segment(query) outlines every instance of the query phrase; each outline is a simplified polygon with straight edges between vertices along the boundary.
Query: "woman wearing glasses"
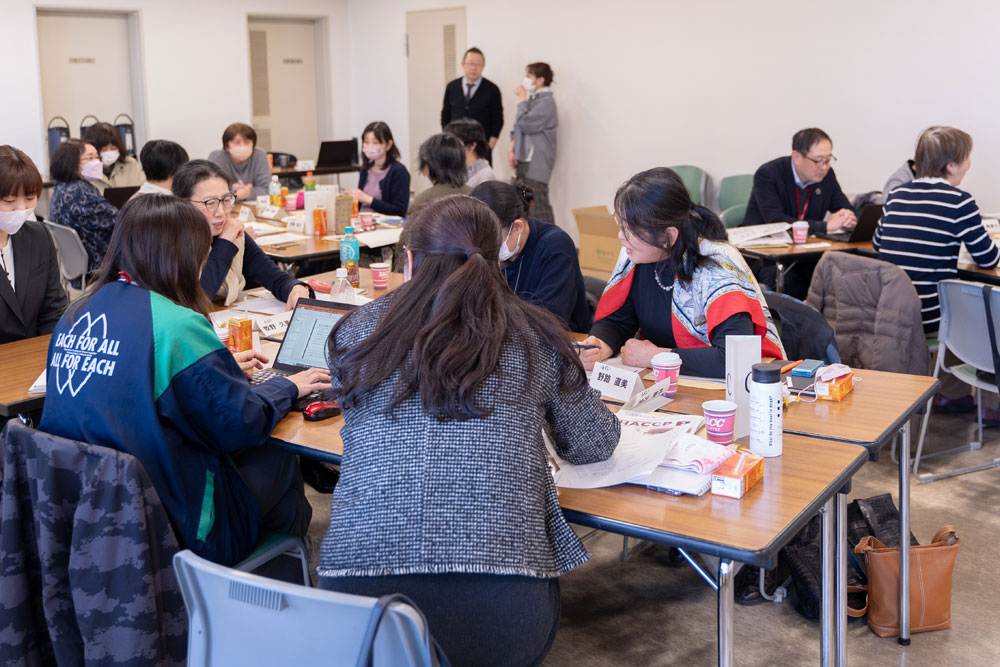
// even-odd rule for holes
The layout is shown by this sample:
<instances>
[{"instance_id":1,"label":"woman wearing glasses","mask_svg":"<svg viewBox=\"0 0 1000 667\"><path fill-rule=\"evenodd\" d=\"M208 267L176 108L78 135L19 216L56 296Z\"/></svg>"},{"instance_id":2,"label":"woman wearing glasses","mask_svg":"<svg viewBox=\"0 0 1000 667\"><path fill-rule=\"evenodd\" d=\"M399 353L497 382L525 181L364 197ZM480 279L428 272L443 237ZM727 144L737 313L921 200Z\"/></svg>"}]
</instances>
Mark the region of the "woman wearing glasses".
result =
<instances>
[{"instance_id":1,"label":"woman wearing glasses","mask_svg":"<svg viewBox=\"0 0 1000 667\"><path fill-rule=\"evenodd\" d=\"M287 310L293 309L299 298L311 296L312 292L306 284L296 280L278 268L244 232L243 223L229 215L236 201L229 174L225 169L208 160L193 160L182 166L175 174L172 185L173 194L194 204L208 222L213 238L211 251L201 274L200 284L210 299L222 299L227 306L235 301L248 282L261 285L279 299L286 302Z\"/></svg>"},{"instance_id":2,"label":"woman wearing glasses","mask_svg":"<svg viewBox=\"0 0 1000 667\"><path fill-rule=\"evenodd\" d=\"M784 351L759 286L738 251L727 243L723 225L716 215L704 207L694 205L680 177L668 168L654 168L632 176L616 193L614 206L622 252L606 289L599 302L590 336L582 343L597 346L592 349L581 348L581 359L587 368L621 351L622 361L629 366L649 367L654 354L674 351L681 357L683 374L723 378L725 371L725 339L727 335L760 335L762 356L784 359Z\"/></svg>"}]
</instances>

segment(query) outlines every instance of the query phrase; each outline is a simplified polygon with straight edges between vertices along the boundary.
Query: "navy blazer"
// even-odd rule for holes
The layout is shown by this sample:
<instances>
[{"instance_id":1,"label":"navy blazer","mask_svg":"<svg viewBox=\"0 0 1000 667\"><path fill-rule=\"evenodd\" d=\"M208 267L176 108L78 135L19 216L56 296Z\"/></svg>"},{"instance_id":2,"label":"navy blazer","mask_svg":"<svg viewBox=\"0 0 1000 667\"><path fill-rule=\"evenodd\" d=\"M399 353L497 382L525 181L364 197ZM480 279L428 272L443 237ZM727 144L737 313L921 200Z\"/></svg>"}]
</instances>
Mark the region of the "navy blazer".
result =
<instances>
[{"instance_id":1,"label":"navy blazer","mask_svg":"<svg viewBox=\"0 0 1000 667\"><path fill-rule=\"evenodd\" d=\"M798 220L799 210L796 210L796 191L799 195L799 209L808 203L804 219L809 222L809 234L826 233L826 226L824 221L825 213L853 207L842 191L832 167L821 182L812 184L803 189L798 188L794 178L790 156L784 156L763 164L755 173L750 199L742 226L776 222L793 222Z\"/></svg>"},{"instance_id":2,"label":"navy blazer","mask_svg":"<svg viewBox=\"0 0 1000 667\"><path fill-rule=\"evenodd\" d=\"M448 83L446 87L441 115L441 125L443 129L451 121L461 118L467 117L475 119L482 124L487 138L499 137L503 124L503 108L500 90L495 84L487 79L482 78L480 83L470 101L466 103L463 85L464 78L460 77Z\"/></svg>"},{"instance_id":3,"label":"navy blazer","mask_svg":"<svg viewBox=\"0 0 1000 667\"><path fill-rule=\"evenodd\" d=\"M14 259L15 288L13 290L5 273L0 270L0 344L51 333L67 304L67 297L60 280L60 270L57 252L49 232L41 222L28 220L16 234L11 235L8 242L12 244Z\"/></svg>"},{"instance_id":4,"label":"navy blazer","mask_svg":"<svg viewBox=\"0 0 1000 667\"><path fill-rule=\"evenodd\" d=\"M405 217L409 206L410 190L410 174L403 164L399 162L392 162L380 185L382 198L374 198L371 204L372 210L381 214ZM362 168L360 171L358 188L363 189L367 181L368 169Z\"/></svg>"}]
</instances>

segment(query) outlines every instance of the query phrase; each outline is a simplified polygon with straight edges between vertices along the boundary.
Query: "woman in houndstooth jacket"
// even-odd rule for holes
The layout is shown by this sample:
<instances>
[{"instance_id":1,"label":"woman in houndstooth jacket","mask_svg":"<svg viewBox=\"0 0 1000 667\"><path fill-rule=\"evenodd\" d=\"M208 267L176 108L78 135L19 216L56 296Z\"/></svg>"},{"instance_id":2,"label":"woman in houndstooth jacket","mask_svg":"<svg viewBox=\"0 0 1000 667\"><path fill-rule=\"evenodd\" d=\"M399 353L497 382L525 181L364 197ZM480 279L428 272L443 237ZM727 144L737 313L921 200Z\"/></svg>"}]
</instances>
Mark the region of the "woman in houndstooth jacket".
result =
<instances>
[{"instance_id":1,"label":"woman in houndstooth jacket","mask_svg":"<svg viewBox=\"0 0 1000 667\"><path fill-rule=\"evenodd\" d=\"M551 646L560 617L558 578L590 557L561 513L542 438L546 428L559 455L575 465L608 459L621 435L618 421L589 386L564 324L544 310L516 298L499 270L500 223L485 203L457 194L433 201L411 216L406 237L407 284L345 317L332 332L329 345L334 392L344 409L344 453L340 480L332 500L330 528L322 545L319 573L322 587L366 596L400 591L412 598L428 617L430 629L454 664L538 664Z\"/></svg>"}]
</instances>

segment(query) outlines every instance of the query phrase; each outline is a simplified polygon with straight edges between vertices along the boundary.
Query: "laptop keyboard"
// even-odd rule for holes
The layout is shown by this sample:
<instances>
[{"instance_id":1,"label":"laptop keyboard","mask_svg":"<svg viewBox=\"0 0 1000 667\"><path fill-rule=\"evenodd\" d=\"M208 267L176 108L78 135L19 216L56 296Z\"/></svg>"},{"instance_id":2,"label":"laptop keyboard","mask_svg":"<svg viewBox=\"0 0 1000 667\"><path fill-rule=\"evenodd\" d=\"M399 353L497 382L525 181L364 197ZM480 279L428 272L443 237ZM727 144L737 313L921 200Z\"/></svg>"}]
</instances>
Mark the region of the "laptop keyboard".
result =
<instances>
[{"instance_id":1,"label":"laptop keyboard","mask_svg":"<svg viewBox=\"0 0 1000 667\"><path fill-rule=\"evenodd\" d=\"M250 386L255 386L275 377L286 377L288 376L271 368L266 368L255 371L250 381ZM314 391L300 398L296 399L293 405L293 410L300 411L313 402L317 401L326 400L321 391Z\"/></svg>"}]
</instances>

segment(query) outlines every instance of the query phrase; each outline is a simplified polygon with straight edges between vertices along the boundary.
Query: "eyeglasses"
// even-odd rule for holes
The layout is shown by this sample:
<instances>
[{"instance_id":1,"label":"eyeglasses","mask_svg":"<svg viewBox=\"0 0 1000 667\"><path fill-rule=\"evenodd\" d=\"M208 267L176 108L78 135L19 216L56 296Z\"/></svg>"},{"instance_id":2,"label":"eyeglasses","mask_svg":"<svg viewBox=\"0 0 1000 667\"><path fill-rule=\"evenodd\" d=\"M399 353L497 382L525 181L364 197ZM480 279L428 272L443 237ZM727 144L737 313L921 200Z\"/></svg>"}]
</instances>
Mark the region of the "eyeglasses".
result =
<instances>
[{"instance_id":1,"label":"eyeglasses","mask_svg":"<svg viewBox=\"0 0 1000 667\"><path fill-rule=\"evenodd\" d=\"M809 160L818 166L823 166L834 163L838 160L834 155L830 154L832 155L815 158L807 155L803 155L803 157Z\"/></svg>"},{"instance_id":2,"label":"eyeglasses","mask_svg":"<svg viewBox=\"0 0 1000 667\"><path fill-rule=\"evenodd\" d=\"M623 221L619 218L617 214L614 214L613 217L618 227L626 241L631 241L634 235L630 232Z\"/></svg>"},{"instance_id":3,"label":"eyeglasses","mask_svg":"<svg viewBox=\"0 0 1000 667\"><path fill-rule=\"evenodd\" d=\"M201 204L209 212L215 212L218 208L220 204L227 210L232 208L235 204L236 200L236 195L231 192L220 198L213 197L203 200L191 200L192 203Z\"/></svg>"}]
</instances>

